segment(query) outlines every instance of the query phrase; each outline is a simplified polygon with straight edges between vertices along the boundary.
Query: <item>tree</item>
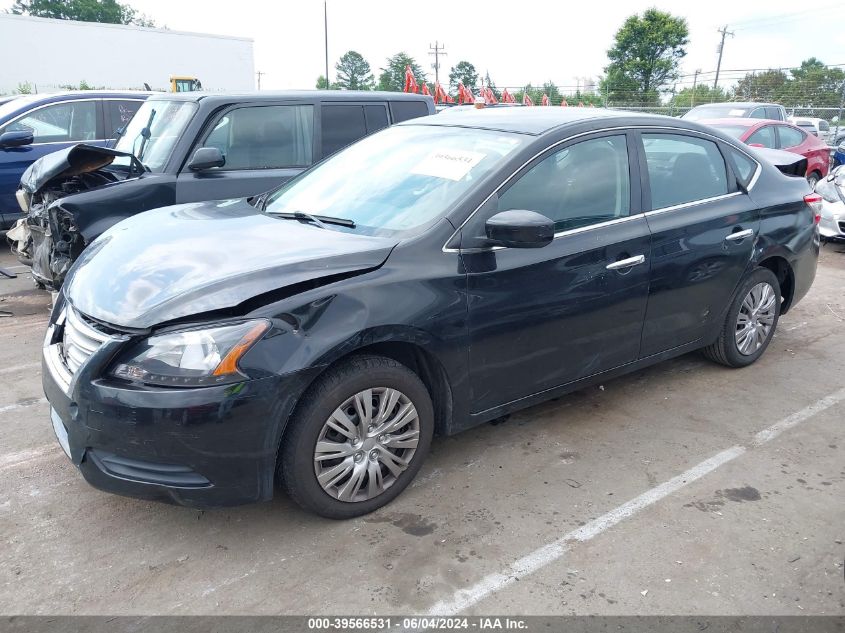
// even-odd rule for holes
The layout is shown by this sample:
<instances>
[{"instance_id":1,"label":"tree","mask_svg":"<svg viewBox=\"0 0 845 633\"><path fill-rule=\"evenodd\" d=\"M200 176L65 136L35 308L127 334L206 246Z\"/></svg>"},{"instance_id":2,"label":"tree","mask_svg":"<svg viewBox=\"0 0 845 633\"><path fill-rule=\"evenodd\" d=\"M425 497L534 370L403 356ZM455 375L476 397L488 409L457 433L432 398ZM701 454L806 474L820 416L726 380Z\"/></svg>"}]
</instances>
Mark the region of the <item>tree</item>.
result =
<instances>
[{"instance_id":1,"label":"tree","mask_svg":"<svg viewBox=\"0 0 845 633\"><path fill-rule=\"evenodd\" d=\"M692 86L685 87L674 95L670 101L670 105L676 108L690 108L694 106L714 102L723 102L728 100L730 95L724 91L720 86L714 90L708 83L698 83L695 88L694 99Z\"/></svg>"},{"instance_id":2,"label":"tree","mask_svg":"<svg viewBox=\"0 0 845 633\"><path fill-rule=\"evenodd\" d=\"M153 21L144 15L139 13L129 5L121 3L116 0L15 0L11 10L12 14L26 14L38 17L118 24L131 24L150 27L155 26Z\"/></svg>"},{"instance_id":3,"label":"tree","mask_svg":"<svg viewBox=\"0 0 845 633\"><path fill-rule=\"evenodd\" d=\"M319 90L329 90L337 88L336 84L329 84L326 80L325 76L321 74L318 77L316 83L316 88Z\"/></svg>"},{"instance_id":4,"label":"tree","mask_svg":"<svg viewBox=\"0 0 845 633\"><path fill-rule=\"evenodd\" d=\"M845 71L841 68L828 67L818 59L811 57L801 63L800 67L791 70L792 78L789 82L785 92L782 96L782 104L788 107L812 106L819 107L837 107L840 103L843 84L845 80Z\"/></svg>"},{"instance_id":5,"label":"tree","mask_svg":"<svg viewBox=\"0 0 845 633\"><path fill-rule=\"evenodd\" d=\"M610 63L606 68L608 95L612 101L635 103L646 105L659 103L659 93L678 76L678 64L686 54L685 46L688 42L688 27L685 19L652 8L645 11L641 17L637 14L630 16L616 33L614 46L607 52Z\"/></svg>"},{"instance_id":6,"label":"tree","mask_svg":"<svg viewBox=\"0 0 845 633\"><path fill-rule=\"evenodd\" d=\"M750 72L739 81L734 89L736 100L743 101L752 101L779 102L789 91L789 78L784 71L771 69L758 73Z\"/></svg>"},{"instance_id":7,"label":"tree","mask_svg":"<svg viewBox=\"0 0 845 633\"><path fill-rule=\"evenodd\" d=\"M401 52L387 59L386 67L381 69L381 73L379 77L378 86L378 90L394 91L403 92L405 80L405 72L406 66L410 66L413 73L420 86L426 79L426 75L422 69L413 58L403 52Z\"/></svg>"},{"instance_id":8,"label":"tree","mask_svg":"<svg viewBox=\"0 0 845 633\"><path fill-rule=\"evenodd\" d=\"M337 72L335 86L340 89L351 90L373 90L375 85L374 78L369 63L359 53L350 50L341 57L335 67Z\"/></svg>"},{"instance_id":9,"label":"tree","mask_svg":"<svg viewBox=\"0 0 845 633\"><path fill-rule=\"evenodd\" d=\"M450 92L456 92L459 83L463 83L464 87L471 88L474 93L479 82L479 76L473 64L467 61L461 61L451 68L449 75L449 88Z\"/></svg>"}]
</instances>

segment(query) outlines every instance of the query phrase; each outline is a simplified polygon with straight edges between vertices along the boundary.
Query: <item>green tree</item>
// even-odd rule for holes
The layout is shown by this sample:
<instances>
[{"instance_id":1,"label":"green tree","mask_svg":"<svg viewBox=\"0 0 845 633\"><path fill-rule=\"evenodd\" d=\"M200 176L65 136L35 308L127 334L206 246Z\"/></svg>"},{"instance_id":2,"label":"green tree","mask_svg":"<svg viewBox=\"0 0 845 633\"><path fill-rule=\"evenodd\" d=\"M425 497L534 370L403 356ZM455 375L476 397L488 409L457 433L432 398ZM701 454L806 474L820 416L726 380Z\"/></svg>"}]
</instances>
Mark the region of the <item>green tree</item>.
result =
<instances>
[{"instance_id":1,"label":"green tree","mask_svg":"<svg viewBox=\"0 0 845 633\"><path fill-rule=\"evenodd\" d=\"M752 101L779 102L789 93L789 85L790 79L784 71L772 69L757 73L747 73L737 84L734 90L736 100L743 101Z\"/></svg>"},{"instance_id":2,"label":"green tree","mask_svg":"<svg viewBox=\"0 0 845 633\"><path fill-rule=\"evenodd\" d=\"M637 14L630 16L616 33L613 47L607 52L610 63L606 68L607 76L605 80L609 99L614 102L645 105L658 104L660 92L678 76L679 61L686 55L685 47L688 42L688 27L685 19L652 8L645 11L642 16Z\"/></svg>"},{"instance_id":3,"label":"green tree","mask_svg":"<svg viewBox=\"0 0 845 633\"><path fill-rule=\"evenodd\" d=\"M685 87L674 95L670 101L670 105L676 108L690 108L697 105L714 102L723 102L729 100L730 95L720 87L714 89L708 84L702 83L698 83L695 88L695 93L693 97L693 90L691 86Z\"/></svg>"},{"instance_id":4,"label":"green tree","mask_svg":"<svg viewBox=\"0 0 845 633\"><path fill-rule=\"evenodd\" d=\"M319 90L329 90L337 88L336 84L329 84L326 80L325 76L321 74L318 77L316 83L316 88Z\"/></svg>"},{"instance_id":5,"label":"green tree","mask_svg":"<svg viewBox=\"0 0 845 633\"><path fill-rule=\"evenodd\" d=\"M476 93L479 82L479 75L474 65L467 61L459 61L456 65L451 68L449 75L449 91L453 92L457 91L458 83L463 83L464 86L471 89Z\"/></svg>"},{"instance_id":6,"label":"green tree","mask_svg":"<svg viewBox=\"0 0 845 633\"><path fill-rule=\"evenodd\" d=\"M358 52L350 50L341 57L335 67L337 72L335 86L340 89L353 90L373 90L375 85L374 78L369 63Z\"/></svg>"},{"instance_id":7,"label":"green tree","mask_svg":"<svg viewBox=\"0 0 845 633\"><path fill-rule=\"evenodd\" d=\"M115 0L15 0L11 10L12 14L25 14L38 17L118 24L133 24L141 26L154 26L154 22L144 15L139 13L128 4L124 4Z\"/></svg>"},{"instance_id":8,"label":"green tree","mask_svg":"<svg viewBox=\"0 0 845 633\"><path fill-rule=\"evenodd\" d=\"M417 81L421 86L422 82L426 81L426 76L423 70L415 60L404 52L400 52L387 59L386 67L382 68L378 83L378 90L395 91L402 91L404 87L406 66L410 66L413 73Z\"/></svg>"},{"instance_id":9,"label":"green tree","mask_svg":"<svg viewBox=\"0 0 845 633\"><path fill-rule=\"evenodd\" d=\"M788 83L781 103L787 107L837 107L840 103L843 85L845 81L845 69L828 67L818 59L811 57L801 63L800 67L791 70L791 79Z\"/></svg>"}]
</instances>

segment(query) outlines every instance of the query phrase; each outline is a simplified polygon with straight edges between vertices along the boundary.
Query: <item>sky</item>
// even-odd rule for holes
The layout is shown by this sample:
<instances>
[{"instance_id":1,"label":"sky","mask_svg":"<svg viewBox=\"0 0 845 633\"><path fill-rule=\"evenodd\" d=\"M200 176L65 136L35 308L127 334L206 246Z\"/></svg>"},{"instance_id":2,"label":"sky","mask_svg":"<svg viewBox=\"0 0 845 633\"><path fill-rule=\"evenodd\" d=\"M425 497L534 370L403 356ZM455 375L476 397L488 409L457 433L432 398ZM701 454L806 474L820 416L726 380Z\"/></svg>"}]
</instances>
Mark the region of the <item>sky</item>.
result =
<instances>
[{"instance_id":1,"label":"sky","mask_svg":"<svg viewBox=\"0 0 845 633\"><path fill-rule=\"evenodd\" d=\"M600 2L439 0L411 3L394 0L328 0L328 49L332 79L337 58L352 48L368 59L376 78L387 57L404 50L429 71L428 79L434 81L428 47L438 41L445 46L447 56L441 60L441 83L447 83L450 66L467 59L483 74L487 70L498 87L538 84L551 80L567 92L574 91L580 77L597 77L607 64L606 54L615 33L628 16L653 6L687 19L689 30L688 54L681 62L681 72L691 75L696 68L706 72L698 79L711 82L717 62L718 28L725 25L736 34L726 40L722 64L724 70L794 66L812 55L829 64L845 64L845 50L832 25L841 24L845 15L845 2L825 0L816 8L789 0L746 1L712 0L690 2L651 0L607 0ZM128 0L130 5L170 29L254 38L255 69L262 72L262 89L312 88L325 67L322 0ZM677 90L692 83L692 77L682 77ZM743 73L722 73L729 82Z\"/></svg>"}]
</instances>

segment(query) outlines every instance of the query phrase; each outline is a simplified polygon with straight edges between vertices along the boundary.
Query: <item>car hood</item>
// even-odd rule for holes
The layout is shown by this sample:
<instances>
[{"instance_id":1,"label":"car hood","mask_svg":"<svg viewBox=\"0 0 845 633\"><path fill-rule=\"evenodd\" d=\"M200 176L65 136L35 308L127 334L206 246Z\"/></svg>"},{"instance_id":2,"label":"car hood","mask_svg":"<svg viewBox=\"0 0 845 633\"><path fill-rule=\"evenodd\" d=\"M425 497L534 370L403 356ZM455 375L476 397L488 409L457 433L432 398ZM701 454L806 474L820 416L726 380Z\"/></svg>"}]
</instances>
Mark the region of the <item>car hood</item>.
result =
<instances>
[{"instance_id":1,"label":"car hood","mask_svg":"<svg viewBox=\"0 0 845 633\"><path fill-rule=\"evenodd\" d=\"M231 308L258 295L333 276L370 270L381 265L396 244L395 240L321 228L297 220L283 219L259 212L244 199L186 204L158 209L136 215L115 225L96 240L84 251L69 273L64 286L65 297L80 312L105 323L120 327L143 329L165 322L211 311Z\"/></svg>"},{"instance_id":2,"label":"car hood","mask_svg":"<svg viewBox=\"0 0 845 633\"><path fill-rule=\"evenodd\" d=\"M107 148L84 144L80 144L48 154L36 160L25 170L21 177L20 186L30 194L36 193L49 182L60 177L68 177L95 171L111 164L116 157L129 157L134 163L138 160L131 154Z\"/></svg>"}]
</instances>

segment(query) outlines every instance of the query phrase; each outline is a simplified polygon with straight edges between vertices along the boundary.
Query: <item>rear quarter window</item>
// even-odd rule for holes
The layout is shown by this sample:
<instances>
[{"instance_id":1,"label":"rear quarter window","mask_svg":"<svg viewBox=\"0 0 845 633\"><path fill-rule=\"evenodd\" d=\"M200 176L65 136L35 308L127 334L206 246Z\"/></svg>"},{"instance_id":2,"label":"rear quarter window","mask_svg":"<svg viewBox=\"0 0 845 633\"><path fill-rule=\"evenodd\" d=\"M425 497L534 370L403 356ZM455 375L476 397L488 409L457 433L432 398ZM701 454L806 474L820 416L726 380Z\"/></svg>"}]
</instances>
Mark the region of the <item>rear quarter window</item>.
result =
<instances>
[{"instance_id":1,"label":"rear quarter window","mask_svg":"<svg viewBox=\"0 0 845 633\"><path fill-rule=\"evenodd\" d=\"M422 101L391 101L390 106L392 117L394 123L429 115L427 104Z\"/></svg>"}]
</instances>

